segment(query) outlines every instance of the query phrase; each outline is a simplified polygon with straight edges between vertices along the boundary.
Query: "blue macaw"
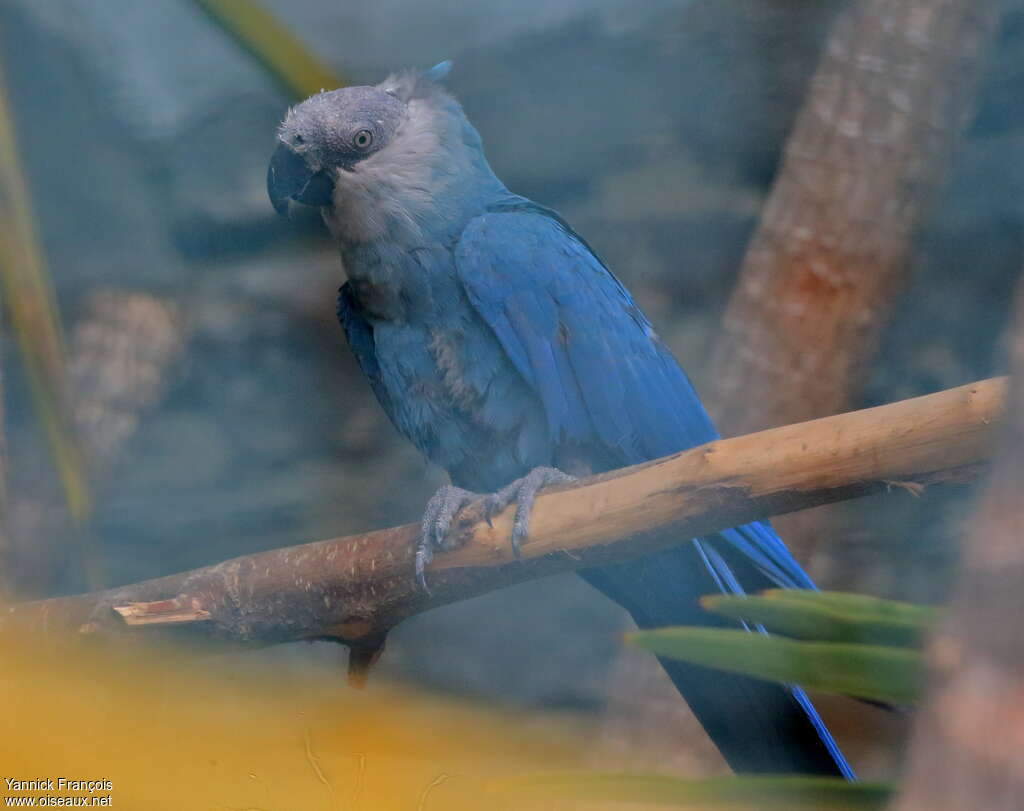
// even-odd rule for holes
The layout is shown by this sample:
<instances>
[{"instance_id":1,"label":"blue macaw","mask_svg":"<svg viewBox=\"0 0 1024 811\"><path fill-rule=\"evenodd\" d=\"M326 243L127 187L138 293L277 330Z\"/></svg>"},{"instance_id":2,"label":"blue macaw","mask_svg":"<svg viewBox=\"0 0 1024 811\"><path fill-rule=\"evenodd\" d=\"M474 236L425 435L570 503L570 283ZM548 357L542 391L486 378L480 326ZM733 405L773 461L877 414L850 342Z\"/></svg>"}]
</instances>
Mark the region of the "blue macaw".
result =
<instances>
[{"instance_id":1,"label":"blue macaw","mask_svg":"<svg viewBox=\"0 0 1024 811\"><path fill-rule=\"evenodd\" d=\"M534 493L545 484L642 462L713 440L718 436L688 378L625 289L582 238L555 212L509 191L487 165L479 134L440 82L449 67L445 62L429 71L394 74L378 86L350 87L317 94L289 111L278 132L267 186L273 206L284 215L292 201L318 207L339 248L348 281L340 290L338 313L351 348L391 422L429 459L448 471L452 484L440 489L427 506L416 562L419 578L461 506L485 492L492 510L516 502L514 545L525 536ZM696 598L712 591L735 593L772 586L811 589L814 585L767 523L755 522L633 561L583 571L581 576L627 609L641 628L681 625L729 625L700 610ZM663 659L662 665L734 771L853 775L804 691Z\"/></svg>"}]
</instances>

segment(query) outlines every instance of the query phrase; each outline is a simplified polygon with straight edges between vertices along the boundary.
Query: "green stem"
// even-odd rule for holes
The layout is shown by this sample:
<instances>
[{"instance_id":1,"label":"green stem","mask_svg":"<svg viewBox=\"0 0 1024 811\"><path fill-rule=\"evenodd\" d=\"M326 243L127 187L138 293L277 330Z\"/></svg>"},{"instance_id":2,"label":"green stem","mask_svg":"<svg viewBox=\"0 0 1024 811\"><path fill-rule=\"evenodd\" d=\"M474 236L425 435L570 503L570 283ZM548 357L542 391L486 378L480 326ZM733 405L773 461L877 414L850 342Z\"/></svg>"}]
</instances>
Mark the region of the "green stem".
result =
<instances>
[{"instance_id":1,"label":"green stem","mask_svg":"<svg viewBox=\"0 0 1024 811\"><path fill-rule=\"evenodd\" d=\"M326 89L332 89L343 85L343 81L308 49L304 43L270 12L252 0L192 0L239 44L254 57L289 94L302 99Z\"/></svg>"}]
</instances>

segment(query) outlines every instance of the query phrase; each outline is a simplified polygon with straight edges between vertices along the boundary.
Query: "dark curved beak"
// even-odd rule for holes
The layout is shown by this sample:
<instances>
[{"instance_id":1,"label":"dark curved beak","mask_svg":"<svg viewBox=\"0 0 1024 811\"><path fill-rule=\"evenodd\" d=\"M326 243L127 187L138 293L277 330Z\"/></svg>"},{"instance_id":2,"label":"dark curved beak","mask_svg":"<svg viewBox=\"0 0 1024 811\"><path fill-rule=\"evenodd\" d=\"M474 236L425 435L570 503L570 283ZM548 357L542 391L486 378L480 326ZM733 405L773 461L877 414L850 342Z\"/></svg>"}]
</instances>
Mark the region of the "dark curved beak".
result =
<instances>
[{"instance_id":1,"label":"dark curved beak","mask_svg":"<svg viewBox=\"0 0 1024 811\"><path fill-rule=\"evenodd\" d=\"M291 199L309 206L326 206L331 204L333 199L334 182L326 171L313 172L307 165L303 158L283 143L279 143L270 161L267 178L268 195L275 210L282 216L287 216Z\"/></svg>"}]
</instances>

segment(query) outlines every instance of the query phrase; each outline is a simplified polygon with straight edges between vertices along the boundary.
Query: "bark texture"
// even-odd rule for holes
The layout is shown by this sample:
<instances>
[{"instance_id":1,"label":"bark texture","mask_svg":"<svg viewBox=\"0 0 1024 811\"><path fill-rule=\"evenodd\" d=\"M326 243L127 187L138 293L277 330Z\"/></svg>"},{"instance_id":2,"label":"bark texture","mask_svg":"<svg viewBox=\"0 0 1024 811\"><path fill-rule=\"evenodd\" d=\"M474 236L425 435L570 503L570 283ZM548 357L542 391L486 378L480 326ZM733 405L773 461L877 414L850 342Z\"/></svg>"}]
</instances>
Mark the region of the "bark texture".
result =
<instances>
[{"instance_id":1,"label":"bark texture","mask_svg":"<svg viewBox=\"0 0 1024 811\"><path fill-rule=\"evenodd\" d=\"M860 0L839 15L788 142L783 161L724 318L724 331L713 358L715 387L711 400L720 429L730 435L837 413L849 407L860 388L890 306L907 277L913 236L926 213L936 188L948 172L952 151L971 114L977 83L996 27L1000 6L996 0Z\"/></svg>"},{"instance_id":2,"label":"bark texture","mask_svg":"<svg viewBox=\"0 0 1024 811\"><path fill-rule=\"evenodd\" d=\"M90 293L83 313L74 326L70 341L69 364L70 385L74 395L73 415L77 429L86 448L94 475L114 463L127 442L137 429L140 418L164 396L170 377L168 371L182 357L185 343L183 319L177 306L167 299L143 292L118 289L102 289Z\"/></svg>"}]
</instances>

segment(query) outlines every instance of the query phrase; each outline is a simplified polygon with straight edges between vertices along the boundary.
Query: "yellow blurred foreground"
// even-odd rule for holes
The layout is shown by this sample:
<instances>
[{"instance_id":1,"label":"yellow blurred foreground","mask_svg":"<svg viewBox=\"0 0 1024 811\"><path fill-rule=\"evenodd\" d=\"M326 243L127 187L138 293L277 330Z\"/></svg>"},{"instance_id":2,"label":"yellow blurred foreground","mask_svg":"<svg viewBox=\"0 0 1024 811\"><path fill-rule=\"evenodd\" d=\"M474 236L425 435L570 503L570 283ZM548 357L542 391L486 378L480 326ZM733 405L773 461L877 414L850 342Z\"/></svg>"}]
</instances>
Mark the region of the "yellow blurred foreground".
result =
<instances>
[{"instance_id":1,"label":"yellow blurred foreground","mask_svg":"<svg viewBox=\"0 0 1024 811\"><path fill-rule=\"evenodd\" d=\"M37 797L35 807L108 807L146 811L209 809L240 811L376 811L380 809L480 809L506 806L485 788L491 780L532 772L579 768L584 747L579 736L548 720L518 719L477 706L421 695L372 682L365 691L348 688L344 673L308 672L261 662L257 673L247 658L203 655L173 646L130 645L55 637L31 639L8 633L0 639L4 651L0 665L0 808L18 807L19 798Z\"/></svg>"}]
</instances>

